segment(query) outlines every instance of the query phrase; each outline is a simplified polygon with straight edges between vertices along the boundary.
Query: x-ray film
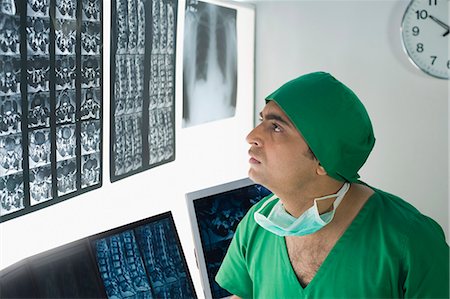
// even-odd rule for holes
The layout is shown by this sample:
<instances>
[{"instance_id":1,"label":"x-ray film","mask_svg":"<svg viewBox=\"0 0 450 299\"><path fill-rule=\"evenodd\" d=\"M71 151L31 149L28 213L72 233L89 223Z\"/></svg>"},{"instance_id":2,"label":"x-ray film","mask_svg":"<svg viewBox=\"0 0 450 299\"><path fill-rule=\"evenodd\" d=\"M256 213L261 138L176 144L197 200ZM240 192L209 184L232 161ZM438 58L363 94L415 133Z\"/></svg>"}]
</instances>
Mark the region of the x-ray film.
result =
<instances>
[{"instance_id":1,"label":"x-ray film","mask_svg":"<svg viewBox=\"0 0 450 299\"><path fill-rule=\"evenodd\" d=\"M185 15L184 48L183 83L183 127L188 127L226 118L234 117L236 108L237 82L237 31L236 24L237 10L213 4L195 0L187 0Z\"/></svg>"},{"instance_id":2,"label":"x-ray film","mask_svg":"<svg viewBox=\"0 0 450 299\"><path fill-rule=\"evenodd\" d=\"M96 258L98 268L108 298L196 298L195 292L170 212L120 228L116 232L104 233L97 237L93 237L91 242Z\"/></svg>"},{"instance_id":3,"label":"x-ray film","mask_svg":"<svg viewBox=\"0 0 450 299\"><path fill-rule=\"evenodd\" d=\"M175 85L175 49L178 0L113 0L112 5L113 32L111 66L111 87L112 91L111 114L111 181L115 181L134 174L174 160L175 156L175 129L174 125L175 107L174 91ZM151 36L151 40L145 40L145 36ZM148 64L150 68L143 68Z\"/></svg>"},{"instance_id":4,"label":"x-ray film","mask_svg":"<svg viewBox=\"0 0 450 299\"><path fill-rule=\"evenodd\" d=\"M100 187L102 183L102 91L101 87L102 73L102 0L0 0L0 195L0 223Z\"/></svg>"},{"instance_id":5,"label":"x-ray film","mask_svg":"<svg viewBox=\"0 0 450 299\"><path fill-rule=\"evenodd\" d=\"M246 214L250 207L271 193L268 189L251 181L247 178L208 188L199 190L186 194L187 203L192 226L195 246L197 254L197 259L206 298L228 298L231 294L219 286L215 281L215 277L221 265L233 237L238 224Z\"/></svg>"},{"instance_id":6,"label":"x-ray film","mask_svg":"<svg viewBox=\"0 0 450 299\"><path fill-rule=\"evenodd\" d=\"M0 271L0 285L2 298L87 298L142 299L148 298L175 299L197 299L196 294L171 213L162 214L72 242L27 258ZM7 184L8 188L1 188L0 196L8 198L2 204L1 208L7 207L8 212L23 206L20 194L23 190L20 176L12 176L0 178L0 188ZM70 192L74 188L71 174L77 171L73 161L67 160L58 165L58 193ZM39 189L40 200L45 200L46 189ZM59 178L67 174L68 178L59 180Z\"/></svg>"}]
</instances>

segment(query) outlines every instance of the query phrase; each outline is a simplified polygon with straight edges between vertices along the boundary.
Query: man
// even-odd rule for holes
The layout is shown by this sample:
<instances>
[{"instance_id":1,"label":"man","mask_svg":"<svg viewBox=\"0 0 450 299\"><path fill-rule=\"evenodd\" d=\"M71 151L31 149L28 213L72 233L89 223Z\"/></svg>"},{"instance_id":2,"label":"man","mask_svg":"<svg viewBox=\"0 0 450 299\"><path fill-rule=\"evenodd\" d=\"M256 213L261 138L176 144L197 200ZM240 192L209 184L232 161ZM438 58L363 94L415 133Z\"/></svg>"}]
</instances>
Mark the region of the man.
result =
<instances>
[{"instance_id":1,"label":"man","mask_svg":"<svg viewBox=\"0 0 450 299\"><path fill-rule=\"evenodd\" d=\"M369 186L359 180L358 170L365 162L375 143L372 126L365 108L354 93L330 74L319 72L302 76L287 83L266 98L266 105L260 114L261 122L248 136L250 163L249 177L268 188L275 194L253 206L239 225L216 278L219 285L238 297L249 298L449 298L449 249L442 229L435 221L423 215L402 199Z\"/></svg>"}]
</instances>

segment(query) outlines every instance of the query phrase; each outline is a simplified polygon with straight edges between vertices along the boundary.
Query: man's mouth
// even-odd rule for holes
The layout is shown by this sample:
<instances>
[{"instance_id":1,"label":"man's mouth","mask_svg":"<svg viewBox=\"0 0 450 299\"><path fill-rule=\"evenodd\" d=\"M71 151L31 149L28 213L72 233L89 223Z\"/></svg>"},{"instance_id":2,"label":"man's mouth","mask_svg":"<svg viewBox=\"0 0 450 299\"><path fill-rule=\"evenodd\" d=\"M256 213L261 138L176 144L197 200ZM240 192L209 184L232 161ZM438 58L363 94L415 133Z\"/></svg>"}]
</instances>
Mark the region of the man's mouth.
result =
<instances>
[{"instance_id":1,"label":"man's mouth","mask_svg":"<svg viewBox=\"0 0 450 299\"><path fill-rule=\"evenodd\" d=\"M249 163L252 164L261 164L259 161L252 157L249 159Z\"/></svg>"},{"instance_id":2,"label":"man's mouth","mask_svg":"<svg viewBox=\"0 0 450 299\"><path fill-rule=\"evenodd\" d=\"M251 150L249 150L248 153L250 157L249 162L251 164L261 164L261 162L256 158L255 157L253 154Z\"/></svg>"}]
</instances>

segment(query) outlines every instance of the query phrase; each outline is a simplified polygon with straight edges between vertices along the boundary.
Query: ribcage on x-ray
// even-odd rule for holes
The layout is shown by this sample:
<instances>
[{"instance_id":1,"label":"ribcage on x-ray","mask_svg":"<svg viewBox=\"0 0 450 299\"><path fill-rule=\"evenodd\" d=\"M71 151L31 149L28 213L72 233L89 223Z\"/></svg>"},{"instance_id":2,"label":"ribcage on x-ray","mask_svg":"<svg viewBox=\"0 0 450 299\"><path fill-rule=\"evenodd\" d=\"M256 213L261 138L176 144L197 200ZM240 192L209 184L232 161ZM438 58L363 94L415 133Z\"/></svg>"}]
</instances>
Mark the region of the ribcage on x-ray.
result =
<instances>
[{"instance_id":1,"label":"ribcage on x-ray","mask_svg":"<svg viewBox=\"0 0 450 299\"><path fill-rule=\"evenodd\" d=\"M190 126L234 116L236 107L237 81L237 53L236 10L207 3L199 2L187 6L185 17L184 47L183 90L184 95L183 110L183 126Z\"/></svg>"}]
</instances>

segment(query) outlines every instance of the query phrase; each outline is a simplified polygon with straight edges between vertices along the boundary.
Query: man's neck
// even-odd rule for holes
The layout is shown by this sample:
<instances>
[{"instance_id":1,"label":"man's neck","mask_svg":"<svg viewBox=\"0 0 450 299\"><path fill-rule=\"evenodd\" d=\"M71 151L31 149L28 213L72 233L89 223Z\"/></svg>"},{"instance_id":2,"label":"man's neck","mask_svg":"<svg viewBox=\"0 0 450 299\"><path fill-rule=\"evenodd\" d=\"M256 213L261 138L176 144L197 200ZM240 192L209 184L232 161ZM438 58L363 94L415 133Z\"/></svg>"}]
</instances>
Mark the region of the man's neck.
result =
<instances>
[{"instance_id":1,"label":"man's neck","mask_svg":"<svg viewBox=\"0 0 450 299\"><path fill-rule=\"evenodd\" d=\"M314 203L314 199L333 194L337 193L343 185L345 183L334 180L321 183L314 184L313 186L304 187L300 189L289 192L276 193L282 202L287 212L293 216L297 218L301 215L307 210L312 207ZM318 208L319 214L322 214L331 211L333 202L335 201L336 197L331 198L322 200L318 202Z\"/></svg>"}]
</instances>

